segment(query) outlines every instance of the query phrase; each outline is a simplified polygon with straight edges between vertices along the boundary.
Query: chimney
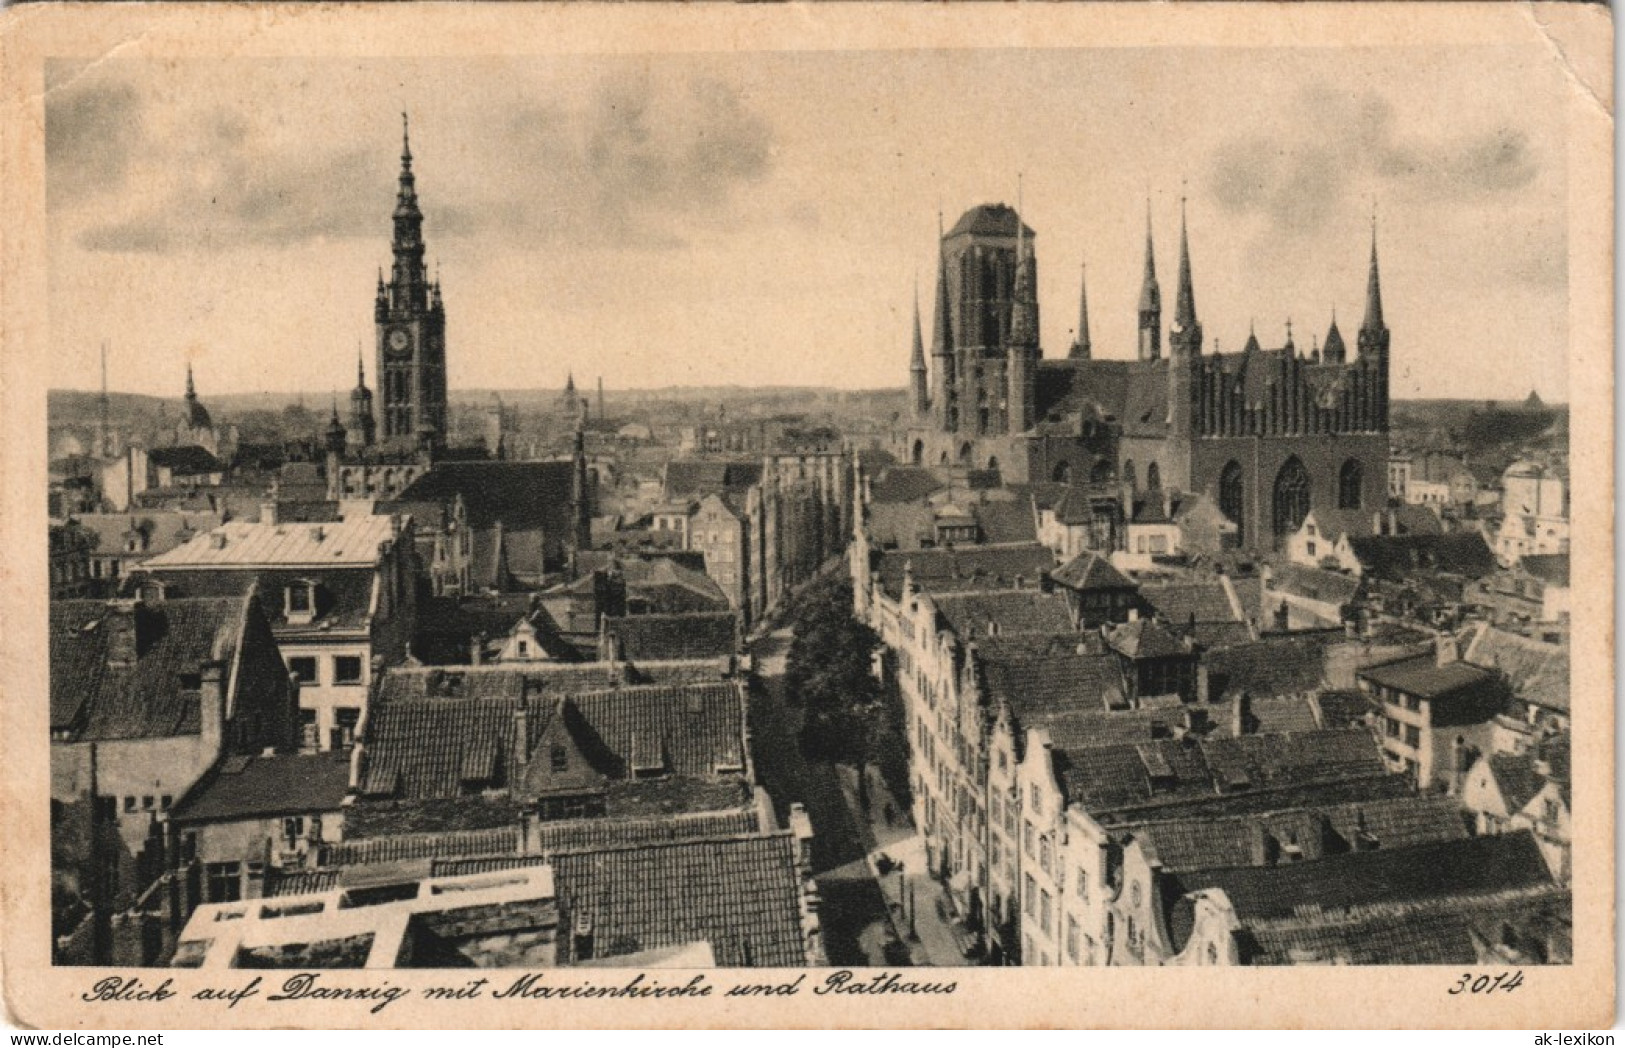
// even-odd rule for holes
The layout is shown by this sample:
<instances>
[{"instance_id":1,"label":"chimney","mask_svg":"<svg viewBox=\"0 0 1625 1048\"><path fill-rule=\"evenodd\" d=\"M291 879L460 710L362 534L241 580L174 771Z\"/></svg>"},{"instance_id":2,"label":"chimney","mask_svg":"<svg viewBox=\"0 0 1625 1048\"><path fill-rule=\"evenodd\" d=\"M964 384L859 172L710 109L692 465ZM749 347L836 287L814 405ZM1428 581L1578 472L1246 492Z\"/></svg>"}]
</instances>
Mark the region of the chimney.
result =
<instances>
[{"instance_id":1,"label":"chimney","mask_svg":"<svg viewBox=\"0 0 1625 1048\"><path fill-rule=\"evenodd\" d=\"M210 660L200 664L200 739L203 751L208 754L222 753L226 718L226 694L225 679L226 663L219 660Z\"/></svg>"},{"instance_id":2,"label":"chimney","mask_svg":"<svg viewBox=\"0 0 1625 1048\"><path fill-rule=\"evenodd\" d=\"M1372 527L1374 535L1381 535L1385 534L1383 527L1383 515L1381 511L1373 512L1373 522Z\"/></svg>"},{"instance_id":3,"label":"chimney","mask_svg":"<svg viewBox=\"0 0 1625 1048\"><path fill-rule=\"evenodd\" d=\"M484 644L486 639L484 633L476 633L470 636L470 664L474 666L480 666L484 664Z\"/></svg>"},{"instance_id":4,"label":"chimney","mask_svg":"<svg viewBox=\"0 0 1625 1048\"><path fill-rule=\"evenodd\" d=\"M1250 829L1251 860L1253 867L1274 866L1279 858L1279 844L1260 819L1251 823Z\"/></svg>"},{"instance_id":5,"label":"chimney","mask_svg":"<svg viewBox=\"0 0 1625 1048\"><path fill-rule=\"evenodd\" d=\"M1127 613L1127 622L1132 623L1137 622L1139 618L1139 608L1132 606L1130 606Z\"/></svg>"},{"instance_id":6,"label":"chimney","mask_svg":"<svg viewBox=\"0 0 1625 1048\"><path fill-rule=\"evenodd\" d=\"M310 538L315 542L319 543L325 540L326 534L324 526L317 524L310 529Z\"/></svg>"},{"instance_id":7,"label":"chimney","mask_svg":"<svg viewBox=\"0 0 1625 1048\"><path fill-rule=\"evenodd\" d=\"M227 545L227 534L222 530L218 529L210 533L210 547L215 550L224 550Z\"/></svg>"},{"instance_id":8,"label":"chimney","mask_svg":"<svg viewBox=\"0 0 1625 1048\"><path fill-rule=\"evenodd\" d=\"M1210 690L1209 667L1205 659L1198 661L1196 673L1196 702L1205 706L1210 702Z\"/></svg>"},{"instance_id":9,"label":"chimney","mask_svg":"<svg viewBox=\"0 0 1625 1048\"><path fill-rule=\"evenodd\" d=\"M260 506L260 524L280 524L279 513L279 503L273 499L265 499Z\"/></svg>"},{"instance_id":10,"label":"chimney","mask_svg":"<svg viewBox=\"0 0 1625 1048\"><path fill-rule=\"evenodd\" d=\"M107 632L107 664L113 667L132 667L150 646L155 631L143 603L137 599L116 599L108 602L103 625Z\"/></svg>"},{"instance_id":11,"label":"chimney","mask_svg":"<svg viewBox=\"0 0 1625 1048\"><path fill-rule=\"evenodd\" d=\"M814 836L814 828L803 803L797 802L791 805L788 819L789 827L797 842L798 862L810 870L812 859L812 847Z\"/></svg>"},{"instance_id":12,"label":"chimney","mask_svg":"<svg viewBox=\"0 0 1625 1048\"><path fill-rule=\"evenodd\" d=\"M1442 667L1458 661L1459 656L1455 637L1447 632L1442 632L1436 638L1435 651L1436 665Z\"/></svg>"},{"instance_id":13,"label":"chimney","mask_svg":"<svg viewBox=\"0 0 1625 1048\"><path fill-rule=\"evenodd\" d=\"M530 756L529 721L528 698L522 693L513 713L513 737L511 747L511 767L509 775L509 784L510 789L518 786L523 780Z\"/></svg>"},{"instance_id":14,"label":"chimney","mask_svg":"<svg viewBox=\"0 0 1625 1048\"><path fill-rule=\"evenodd\" d=\"M1244 691L1239 691L1234 694L1231 703L1230 732L1233 737L1239 737L1246 734L1250 712L1249 695Z\"/></svg>"},{"instance_id":15,"label":"chimney","mask_svg":"<svg viewBox=\"0 0 1625 1048\"><path fill-rule=\"evenodd\" d=\"M1042 570L1039 576L1039 589L1041 593L1050 594L1054 592L1054 583L1052 573L1048 570Z\"/></svg>"},{"instance_id":16,"label":"chimney","mask_svg":"<svg viewBox=\"0 0 1625 1048\"><path fill-rule=\"evenodd\" d=\"M1388 534L1393 535L1399 534L1397 519L1397 511L1393 508L1389 508L1387 512L1388 528Z\"/></svg>"}]
</instances>

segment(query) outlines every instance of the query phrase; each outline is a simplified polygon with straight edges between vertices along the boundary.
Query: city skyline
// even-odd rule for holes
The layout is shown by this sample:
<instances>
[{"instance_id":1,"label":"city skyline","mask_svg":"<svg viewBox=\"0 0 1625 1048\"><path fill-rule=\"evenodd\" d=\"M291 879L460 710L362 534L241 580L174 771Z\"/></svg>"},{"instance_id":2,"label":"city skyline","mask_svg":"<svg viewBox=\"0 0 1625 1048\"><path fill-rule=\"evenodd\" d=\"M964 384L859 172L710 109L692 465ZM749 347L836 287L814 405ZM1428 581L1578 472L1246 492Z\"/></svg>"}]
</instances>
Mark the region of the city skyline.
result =
<instances>
[{"instance_id":1,"label":"city skyline","mask_svg":"<svg viewBox=\"0 0 1625 1048\"><path fill-rule=\"evenodd\" d=\"M1080 267L1086 263L1095 355L1130 358L1148 187L1163 282L1172 285L1180 196L1188 197L1195 282L1211 351L1238 349L1253 326L1266 345L1283 342L1288 318L1301 347L1323 337L1335 308L1346 329L1361 308L1372 206L1376 202L1395 361L1394 396L1566 400L1567 290L1562 129L1533 120L1554 87L1549 69L1506 54L1508 78L1469 97L1445 96L1459 74L1391 52L1340 53L1191 51L1183 64L1147 52L912 53L887 65L897 89L878 101L861 89L876 54L711 56L469 63L239 62L225 63L54 65L47 140L53 348L93 388L103 339L115 389L172 396L193 362L204 395L347 388L356 339L371 340L370 293L387 252L401 108L411 110L429 257L446 284L448 383L455 388L557 389L568 374L603 376L610 389L759 384L871 389L903 386L916 278L928 299L939 204L946 222L979 202L1021 200L1035 239L1044 356L1063 356L1076 322ZM1255 131L1216 118L1217 107L1246 103L1261 110ZM1405 97L1435 97L1449 104L1449 122L1405 108ZM1487 347L1507 363L1491 372L1471 365ZM282 366L269 377L253 362L272 350ZM1454 51L1456 64L1490 56ZM813 80L832 91L812 102Z\"/></svg>"}]
</instances>

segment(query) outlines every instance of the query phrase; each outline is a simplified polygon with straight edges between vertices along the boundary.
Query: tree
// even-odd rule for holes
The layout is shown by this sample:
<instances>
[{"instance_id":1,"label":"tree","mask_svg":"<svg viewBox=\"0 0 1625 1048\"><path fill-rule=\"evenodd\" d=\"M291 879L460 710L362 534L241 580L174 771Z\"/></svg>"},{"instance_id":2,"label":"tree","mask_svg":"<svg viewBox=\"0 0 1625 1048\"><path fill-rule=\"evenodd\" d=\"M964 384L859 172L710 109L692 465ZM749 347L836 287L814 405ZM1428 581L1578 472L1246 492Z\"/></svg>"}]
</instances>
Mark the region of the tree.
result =
<instances>
[{"instance_id":1,"label":"tree","mask_svg":"<svg viewBox=\"0 0 1625 1048\"><path fill-rule=\"evenodd\" d=\"M873 656L881 642L872 629L851 617L851 586L836 576L812 584L791 614L795 634L787 658L785 681L787 692L803 708L803 724L800 739L803 753L810 759L864 766L870 759L870 745L882 718L880 685L873 672Z\"/></svg>"}]
</instances>

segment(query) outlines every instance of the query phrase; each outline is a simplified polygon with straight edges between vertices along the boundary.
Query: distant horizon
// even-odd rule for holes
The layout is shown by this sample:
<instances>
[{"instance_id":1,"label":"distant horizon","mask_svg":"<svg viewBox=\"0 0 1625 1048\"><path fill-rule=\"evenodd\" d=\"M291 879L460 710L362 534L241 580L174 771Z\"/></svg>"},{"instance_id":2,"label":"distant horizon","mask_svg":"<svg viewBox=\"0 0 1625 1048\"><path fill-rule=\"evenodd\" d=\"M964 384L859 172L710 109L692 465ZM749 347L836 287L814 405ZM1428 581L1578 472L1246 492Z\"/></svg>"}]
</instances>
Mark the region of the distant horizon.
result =
<instances>
[{"instance_id":1,"label":"distant horizon","mask_svg":"<svg viewBox=\"0 0 1625 1048\"><path fill-rule=\"evenodd\" d=\"M1184 207L1204 349L1238 350L1254 328L1266 347L1325 339L1334 316L1350 341L1363 311L1375 205L1395 398L1568 397L1568 165L1560 103L1569 86L1545 52L1501 45L1470 48L1070 48L548 56L534 60L410 59L52 60L46 71L49 348L65 373L96 377L104 341L112 383L154 396L181 390L191 362L202 396L353 387L357 352L375 370L374 288L387 262L406 109L430 266L444 286L448 383L467 389L562 388L567 373L600 375L620 389L716 385L882 389L905 383L915 303L931 340L938 225L985 201L1017 202L1035 234L1041 342L1053 360L1073 341L1084 265L1095 357L1132 359L1149 217L1165 304L1172 304Z\"/></svg>"}]
</instances>

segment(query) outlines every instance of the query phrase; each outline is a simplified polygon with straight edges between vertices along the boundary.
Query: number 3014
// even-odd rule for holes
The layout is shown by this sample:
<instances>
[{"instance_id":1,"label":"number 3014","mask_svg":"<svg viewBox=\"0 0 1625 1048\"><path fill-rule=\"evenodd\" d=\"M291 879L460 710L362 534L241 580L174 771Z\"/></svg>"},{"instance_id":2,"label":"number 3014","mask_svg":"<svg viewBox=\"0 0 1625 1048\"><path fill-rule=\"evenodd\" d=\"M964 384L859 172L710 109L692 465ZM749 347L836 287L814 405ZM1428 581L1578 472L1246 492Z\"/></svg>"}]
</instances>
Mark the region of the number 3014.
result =
<instances>
[{"instance_id":1,"label":"number 3014","mask_svg":"<svg viewBox=\"0 0 1625 1048\"><path fill-rule=\"evenodd\" d=\"M1475 976L1470 972L1462 975L1459 981L1447 991L1453 995L1465 993L1476 994L1487 994L1499 991L1511 991L1522 985L1524 974L1519 970L1511 972L1502 972L1493 976L1486 974Z\"/></svg>"}]
</instances>

